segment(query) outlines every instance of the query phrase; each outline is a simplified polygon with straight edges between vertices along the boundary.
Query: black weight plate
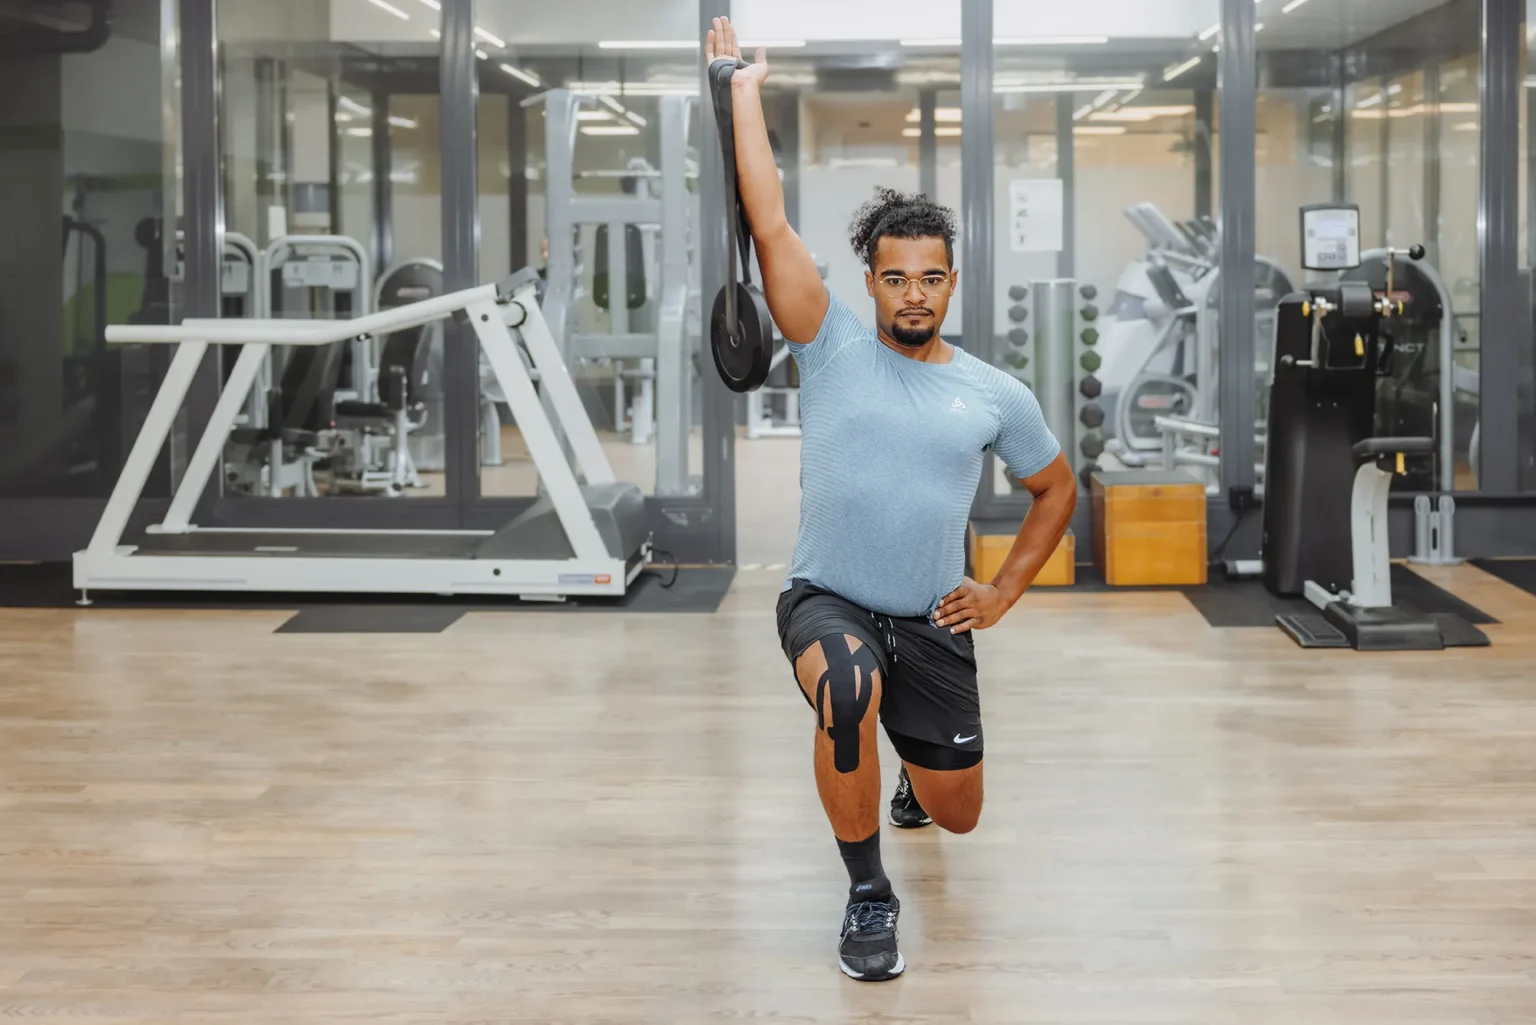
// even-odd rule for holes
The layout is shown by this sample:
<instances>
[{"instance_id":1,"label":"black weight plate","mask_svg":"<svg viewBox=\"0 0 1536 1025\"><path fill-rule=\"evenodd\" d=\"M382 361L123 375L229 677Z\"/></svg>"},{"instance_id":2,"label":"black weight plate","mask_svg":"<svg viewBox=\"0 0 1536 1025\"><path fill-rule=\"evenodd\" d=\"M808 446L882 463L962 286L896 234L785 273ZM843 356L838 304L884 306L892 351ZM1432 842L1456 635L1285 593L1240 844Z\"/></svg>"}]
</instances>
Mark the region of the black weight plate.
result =
<instances>
[{"instance_id":1,"label":"black weight plate","mask_svg":"<svg viewBox=\"0 0 1536 1025\"><path fill-rule=\"evenodd\" d=\"M723 287L717 294L711 313L711 348L715 364L722 379L732 391L741 392L756 390L767 380L773 352L773 330L771 318L764 297L755 287L737 282ZM735 287L737 323L734 335L726 325L726 288Z\"/></svg>"}]
</instances>

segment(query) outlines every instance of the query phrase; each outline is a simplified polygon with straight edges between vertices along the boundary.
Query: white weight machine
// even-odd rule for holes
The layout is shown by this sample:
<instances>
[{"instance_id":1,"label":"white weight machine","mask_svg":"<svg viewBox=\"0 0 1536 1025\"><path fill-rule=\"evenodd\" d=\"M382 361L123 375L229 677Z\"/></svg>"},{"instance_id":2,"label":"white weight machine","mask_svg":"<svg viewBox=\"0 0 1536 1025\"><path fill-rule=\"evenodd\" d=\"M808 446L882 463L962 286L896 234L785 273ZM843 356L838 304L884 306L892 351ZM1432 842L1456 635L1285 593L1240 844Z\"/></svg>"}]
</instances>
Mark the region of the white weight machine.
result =
<instances>
[{"instance_id":1,"label":"white weight machine","mask_svg":"<svg viewBox=\"0 0 1536 1025\"><path fill-rule=\"evenodd\" d=\"M188 320L177 326L114 326L107 329L109 344L175 344L175 355L87 547L74 555L74 584L86 604L91 590L132 590L461 594L498 594L545 600L582 595L621 596L643 566L651 547L640 488L616 480L536 300L537 273L527 269L500 285L486 285L349 320ZM540 497L524 512L498 531L416 531L201 528L190 521L257 375L273 346L314 348L374 338L457 315L466 316L511 408L541 478ZM240 352L162 521L133 543L123 544L126 527L210 344L240 347ZM537 393L513 331L541 383ZM575 469L562 450L562 437L574 456Z\"/></svg>"}]
</instances>

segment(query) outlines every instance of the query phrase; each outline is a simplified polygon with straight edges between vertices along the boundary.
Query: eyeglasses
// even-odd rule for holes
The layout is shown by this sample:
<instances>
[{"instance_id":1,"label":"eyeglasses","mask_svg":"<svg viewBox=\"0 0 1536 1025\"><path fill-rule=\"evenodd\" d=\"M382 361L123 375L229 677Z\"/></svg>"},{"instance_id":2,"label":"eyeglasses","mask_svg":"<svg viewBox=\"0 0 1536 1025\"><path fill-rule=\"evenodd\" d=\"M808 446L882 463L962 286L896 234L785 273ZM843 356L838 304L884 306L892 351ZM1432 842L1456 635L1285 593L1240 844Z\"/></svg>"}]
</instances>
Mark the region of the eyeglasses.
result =
<instances>
[{"instance_id":1,"label":"eyeglasses","mask_svg":"<svg viewBox=\"0 0 1536 1025\"><path fill-rule=\"evenodd\" d=\"M947 275L935 274L916 279L922 293L929 298L935 298L947 294L951 287L951 278ZM888 297L897 298L904 296L908 291L912 279L897 275L886 275L879 279L880 288Z\"/></svg>"}]
</instances>

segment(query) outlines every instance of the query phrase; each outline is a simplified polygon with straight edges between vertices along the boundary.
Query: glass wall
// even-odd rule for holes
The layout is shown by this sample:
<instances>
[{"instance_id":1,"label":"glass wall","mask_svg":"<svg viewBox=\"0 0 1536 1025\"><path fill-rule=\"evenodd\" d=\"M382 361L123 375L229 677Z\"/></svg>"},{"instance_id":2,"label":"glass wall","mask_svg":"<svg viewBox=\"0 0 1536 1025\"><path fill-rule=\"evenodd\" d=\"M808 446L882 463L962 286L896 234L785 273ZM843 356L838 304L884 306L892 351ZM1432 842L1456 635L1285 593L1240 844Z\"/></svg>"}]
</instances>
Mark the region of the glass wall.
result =
<instances>
[{"instance_id":1,"label":"glass wall","mask_svg":"<svg viewBox=\"0 0 1536 1025\"><path fill-rule=\"evenodd\" d=\"M1261 0L1258 42L1261 69L1258 124L1256 220L1258 254L1276 258L1300 281L1297 208L1308 203L1343 201L1359 205L1365 266L1357 273L1385 287L1385 249L1424 245L1427 256L1416 264L1399 255L1395 281L1413 294L1408 315L1393 331L1398 358L1392 375L1378 387L1377 431L1390 434L1451 434L1453 458L1410 476L1409 487L1475 489L1471 452L1478 405L1478 252L1479 132L1476 12L1468 23L1465 3L1396 10L1384 5L1279 5L1277 0ZM1449 364L1453 399L1450 416L1442 416L1441 366ZM1257 346L1260 379L1267 383L1267 346Z\"/></svg>"},{"instance_id":2,"label":"glass wall","mask_svg":"<svg viewBox=\"0 0 1536 1025\"><path fill-rule=\"evenodd\" d=\"M110 348L104 339L107 325L165 323L174 312L168 271L175 266L174 98L175 26L164 22L159 0L121 0L110 18L95 5L65 4L46 12L35 5L6 12L0 67L0 225L0 499L99 498L109 494L169 358L157 347ZM168 495L169 478L164 461L145 494Z\"/></svg>"},{"instance_id":3,"label":"glass wall","mask_svg":"<svg viewBox=\"0 0 1536 1025\"><path fill-rule=\"evenodd\" d=\"M992 361L1034 387L1051 426L1079 471L1147 463L1143 451L1161 447L1151 423L1158 412L1194 413L1200 400L1196 340L1214 348L1214 311L1203 308L1215 261L1213 138L1215 59L1207 43L1220 10L1216 0L1194 4L1168 1L1131 10L1107 28L1077 24L1083 35L1047 31L1015 4L994 5L995 261ZM1167 263L1199 316L1180 314L1155 287L1149 272ZM992 491L1000 496L1020 487L996 464Z\"/></svg>"},{"instance_id":4,"label":"glass wall","mask_svg":"<svg viewBox=\"0 0 1536 1025\"><path fill-rule=\"evenodd\" d=\"M227 0L217 7L223 74L221 118L226 266L248 246L261 266L260 275L225 277L225 316L348 318L442 291L442 170L438 101L439 15L434 4L391 5L349 0L320 5L291 0ZM441 326L318 349L278 348L260 373L225 452L223 494L246 497L432 497L446 494L446 425Z\"/></svg>"},{"instance_id":5,"label":"glass wall","mask_svg":"<svg viewBox=\"0 0 1536 1025\"><path fill-rule=\"evenodd\" d=\"M616 477L637 483L647 494L677 496L698 493L702 468L702 441L697 250L699 112L697 52L617 51L574 37L523 53L488 53L480 68L480 265L483 279L534 266L544 279L544 312ZM539 484L531 457L495 381L482 372L480 491L488 497L535 495Z\"/></svg>"}]
</instances>

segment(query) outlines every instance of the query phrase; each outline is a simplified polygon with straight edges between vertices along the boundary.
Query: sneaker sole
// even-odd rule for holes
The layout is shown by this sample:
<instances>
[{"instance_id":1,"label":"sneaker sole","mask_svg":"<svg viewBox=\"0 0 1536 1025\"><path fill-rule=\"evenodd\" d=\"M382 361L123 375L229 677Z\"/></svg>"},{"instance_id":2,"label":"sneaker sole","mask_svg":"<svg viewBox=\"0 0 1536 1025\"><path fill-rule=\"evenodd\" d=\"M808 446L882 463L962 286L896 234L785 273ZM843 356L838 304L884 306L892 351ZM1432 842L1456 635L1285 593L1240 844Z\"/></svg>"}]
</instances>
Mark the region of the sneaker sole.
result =
<instances>
[{"instance_id":1,"label":"sneaker sole","mask_svg":"<svg viewBox=\"0 0 1536 1025\"><path fill-rule=\"evenodd\" d=\"M889 823L898 828L911 829L921 828L932 823L932 819L926 816L919 822L914 823L901 821L892 813L889 817Z\"/></svg>"},{"instance_id":2,"label":"sneaker sole","mask_svg":"<svg viewBox=\"0 0 1536 1025\"><path fill-rule=\"evenodd\" d=\"M903 973L905 967L903 955L898 952L897 961L893 969L884 974L876 975L865 975L854 971L839 959L838 965L841 971L848 977L857 981L872 982L885 981L895 978Z\"/></svg>"}]
</instances>

